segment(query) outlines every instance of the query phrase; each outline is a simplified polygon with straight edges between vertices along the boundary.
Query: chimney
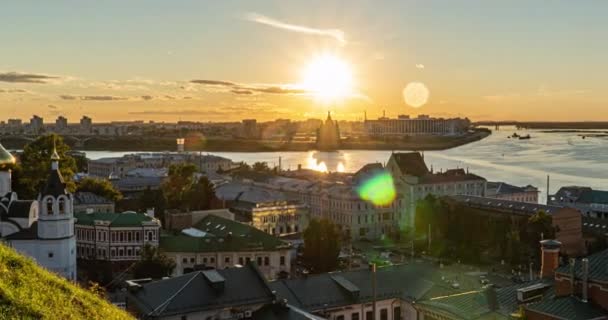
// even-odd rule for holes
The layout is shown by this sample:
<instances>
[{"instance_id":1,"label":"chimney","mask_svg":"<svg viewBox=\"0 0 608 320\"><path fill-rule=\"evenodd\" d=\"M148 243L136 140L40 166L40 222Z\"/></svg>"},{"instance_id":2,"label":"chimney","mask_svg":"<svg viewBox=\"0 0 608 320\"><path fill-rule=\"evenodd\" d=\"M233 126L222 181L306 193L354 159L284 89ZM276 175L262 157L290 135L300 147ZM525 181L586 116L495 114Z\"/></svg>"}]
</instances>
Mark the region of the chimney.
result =
<instances>
[{"instance_id":1,"label":"chimney","mask_svg":"<svg viewBox=\"0 0 608 320\"><path fill-rule=\"evenodd\" d=\"M540 278L549 278L553 277L555 269L559 266L559 255L561 244L559 241L550 239L540 241L541 247L541 267Z\"/></svg>"},{"instance_id":2,"label":"chimney","mask_svg":"<svg viewBox=\"0 0 608 320\"><path fill-rule=\"evenodd\" d=\"M588 301L588 284L589 266L589 262L587 258L583 258L585 259L582 259L582 269L583 275L582 282L583 280L582 287L582 302L587 303Z\"/></svg>"},{"instance_id":3,"label":"chimney","mask_svg":"<svg viewBox=\"0 0 608 320\"><path fill-rule=\"evenodd\" d=\"M484 292L485 294L489 309L492 311L494 311L498 309L499 305L497 297L497 293L495 287L491 284Z\"/></svg>"},{"instance_id":4,"label":"chimney","mask_svg":"<svg viewBox=\"0 0 608 320\"><path fill-rule=\"evenodd\" d=\"M574 295L575 286L575 266L576 260L575 258L571 258L569 259L570 271L570 294L573 295Z\"/></svg>"}]
</instances>

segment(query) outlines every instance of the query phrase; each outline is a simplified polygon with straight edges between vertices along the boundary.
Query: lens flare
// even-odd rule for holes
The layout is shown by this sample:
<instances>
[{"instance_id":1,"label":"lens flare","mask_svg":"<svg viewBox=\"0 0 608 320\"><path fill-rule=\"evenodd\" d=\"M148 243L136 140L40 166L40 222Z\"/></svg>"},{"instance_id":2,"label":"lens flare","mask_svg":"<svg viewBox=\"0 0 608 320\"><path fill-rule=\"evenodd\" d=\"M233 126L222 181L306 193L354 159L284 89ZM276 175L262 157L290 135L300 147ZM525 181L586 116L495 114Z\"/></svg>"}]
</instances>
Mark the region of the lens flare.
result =
<instances>
[{"instance_id":1,"label":"lens flare","mask_svg":"<svg viewBox=\"0 0 608 320\"><path fill-rule=\"evenodd\" d=\"M428 100L429 96L429 90L426 85L420 82L411 82L405 87L403 91L403 95L405 103L412 107L417 108L422 106L426 104Z\"/></svg>"},{"instance_id":2,"label":"lens flare","mask_svg":"<svg viewBox=\"0 0 608 320\"><path fill-rule=\"evenodd\" d=\"M381 206L390 205L396 197L396 192L392 176L387 172L380 172L367 179L358 187L357 192L361 199L368 201L376 205Z\"/></svg>"}]
</instances>

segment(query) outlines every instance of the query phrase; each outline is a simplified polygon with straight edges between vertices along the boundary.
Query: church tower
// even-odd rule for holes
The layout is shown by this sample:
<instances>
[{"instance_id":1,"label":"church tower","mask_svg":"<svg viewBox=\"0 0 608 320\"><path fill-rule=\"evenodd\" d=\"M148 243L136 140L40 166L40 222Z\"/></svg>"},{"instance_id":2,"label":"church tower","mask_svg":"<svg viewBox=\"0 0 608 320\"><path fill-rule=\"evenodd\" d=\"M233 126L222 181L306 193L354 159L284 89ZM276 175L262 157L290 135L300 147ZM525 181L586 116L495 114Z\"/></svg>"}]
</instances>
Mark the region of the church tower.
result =
<instances>
[{"instance_id":1,"label":"church tower","mask_svg":"<svg viewBox=\"0 0 608 320\"><path fill-rule=\"evenodd\" d=\"M71 194L66 190L66 185L62 176L59 170L59 164L60 158L54 146L51 158L51 170L47 181L38 197L39 212L38 225L38 237L40 241L39 252L39 258L45 261L41 263L51 270L62 275L66 278L72 280L76 280L76 239L74 233L73 198Z\"/></svg>"},{"instance_id":2,"label":"church tower","mask_svg":"<svg viewBox=\"0 0 608 320\"><path fill-rule=\"evenodd\" d=\"M334 151L339 148L340 138L338 123L337 121L332 120L330 112L328 112L327 118L324 123L322 123L320 127L317 131L317 148L322 151Z\"/></svg>"},{"instance_id":3,"label":"church tower","mask_svg":"<svg viewBox=\"0 0 608 320\"><path fill-rule=\"evenodd\" d=\"M0 197L7 196L12 190L11 183L12 185L11 172L11 166L15 164L15 159L0 143Z\"/></svg>"}]
</instances>

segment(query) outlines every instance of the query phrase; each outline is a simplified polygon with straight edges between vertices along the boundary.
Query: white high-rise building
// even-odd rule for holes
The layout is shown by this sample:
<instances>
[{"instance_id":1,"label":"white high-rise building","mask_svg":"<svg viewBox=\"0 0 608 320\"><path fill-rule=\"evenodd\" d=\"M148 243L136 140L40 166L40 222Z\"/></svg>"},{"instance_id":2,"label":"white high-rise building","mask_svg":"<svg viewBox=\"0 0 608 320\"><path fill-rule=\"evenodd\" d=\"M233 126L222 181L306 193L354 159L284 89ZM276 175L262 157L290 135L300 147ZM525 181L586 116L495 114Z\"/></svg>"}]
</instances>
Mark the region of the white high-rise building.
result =
<instances>
[{"instance_id":1,"label":"white high-rise building","mask_svg":"<svg viewBox=\"0 0 608 320\"><path fill-rule=\"evenodd\" d=\"M74 233L73 198L71 194L66 191L66 186L59 170L59 157L56 151L53 152L50 174L46 184L36 200L19 200L17 194L11 190L11 177L10 168L16 160L0 144L0 216L0 241L20 252L33 258L42 266L72 281L76 280L76 239Z\"/></svg>"}]
</instances>

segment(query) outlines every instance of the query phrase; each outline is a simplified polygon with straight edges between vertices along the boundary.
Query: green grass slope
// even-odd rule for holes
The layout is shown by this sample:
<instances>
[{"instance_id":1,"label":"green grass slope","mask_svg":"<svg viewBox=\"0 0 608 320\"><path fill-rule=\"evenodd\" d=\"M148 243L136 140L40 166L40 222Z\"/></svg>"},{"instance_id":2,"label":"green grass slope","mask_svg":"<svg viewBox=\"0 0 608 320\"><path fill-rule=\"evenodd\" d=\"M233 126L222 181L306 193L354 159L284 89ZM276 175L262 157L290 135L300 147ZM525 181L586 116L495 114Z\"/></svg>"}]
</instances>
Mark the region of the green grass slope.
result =
<instances>
[{"instance_id":1,"label":"green grass slope","mask_svg":"<svg viewBox=\"0 0 608 320\"><path fill-rule=\"evenodd\" d=\"M129 314L117 308L102 298L40 267L32 260L1 244L0 245L0 319L133 319Z\"/></svg>"}]
</instances>

